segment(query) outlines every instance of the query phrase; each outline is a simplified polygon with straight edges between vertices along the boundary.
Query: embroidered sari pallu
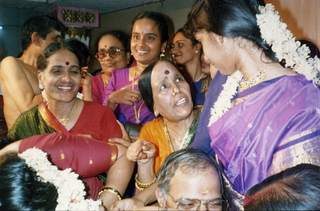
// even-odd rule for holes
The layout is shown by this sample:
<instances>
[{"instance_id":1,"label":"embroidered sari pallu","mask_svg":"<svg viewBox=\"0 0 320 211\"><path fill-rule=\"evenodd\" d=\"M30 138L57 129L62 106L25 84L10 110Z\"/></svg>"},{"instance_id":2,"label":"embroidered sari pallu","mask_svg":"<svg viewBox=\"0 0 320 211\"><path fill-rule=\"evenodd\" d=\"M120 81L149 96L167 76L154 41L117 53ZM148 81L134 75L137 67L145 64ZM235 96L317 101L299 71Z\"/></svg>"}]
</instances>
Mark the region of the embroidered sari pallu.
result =
<instances>
[{"instance_id":1,"label":"embroidered sari pallu","mask_svg":"<svg viewBox=\"0 0 320 211\"><path fill-rule=\"evenodd\" d=\"M70 168L80 176L86 187L86 191L90 193L90 198L96 199L99 191L103 186L103 181L98 179L96 176L109 170L116 160L118 152L117 147L113 144L90 139L86 137L68 134L53 133L51 134L46 134L34 136L23 140L22 141L19 147L19 154L28 149L35 147L43 151L48 153L50 161L51 162L60 169Z\"/></svg>"},{"instance_id":2,"label":"embroidered sari pallu","mask_svg":"<svg viewBox=\"0 0 320 211\"><path fill-rule=\"evenodd\" d=\"M320 166L320 90L302 76L285 76L270 81L264 82L239 93L234 102L239 102L208 128L212 142L211 146L224 167L224 172L237 192L245 194L247 190L267 177L283 170L301 163L309 163Z\"/></svg>"}]
</instances>

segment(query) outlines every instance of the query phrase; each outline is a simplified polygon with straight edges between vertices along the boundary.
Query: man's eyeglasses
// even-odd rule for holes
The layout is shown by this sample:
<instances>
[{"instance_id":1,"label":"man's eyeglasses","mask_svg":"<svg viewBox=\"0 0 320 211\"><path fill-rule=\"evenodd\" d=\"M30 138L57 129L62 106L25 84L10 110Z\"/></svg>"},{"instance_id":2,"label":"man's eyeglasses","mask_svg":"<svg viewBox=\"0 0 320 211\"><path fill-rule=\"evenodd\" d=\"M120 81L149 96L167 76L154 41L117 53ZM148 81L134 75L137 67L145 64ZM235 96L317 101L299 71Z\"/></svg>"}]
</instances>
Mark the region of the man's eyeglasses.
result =
<instances>
[{"instance_id":1,"label":"man's eyeglasses","mask_svg":"<svg viewBox=\"0 0 320 211\"><path fill-rule=\"evenodd\" d=\"M111 49L103 51L97 53L95 56L97 59L102 59L106 57L107 55L108 53L110 57L115 58L119 56L121 52L121 51L125 51L127 50L115 49Z\"/></svg>"},{"instance_id":2,"label":"man's eyeglasses","mask_svg":"<svg viewBox=\"0 0 320 211\"><path fill-rule=\"evenodd\" d=\"M226 200L218 199L206 200L204 203L202 200L196 199L182 198L178 200L176 200L169 194L168 194L172 199L176 205L177 209L182 210L200 210L200 206L203 205L207 206L206 207L206 210L212 211L217 210L221 210L228 205L228 201Z\"/></svg>"}]
</instances>

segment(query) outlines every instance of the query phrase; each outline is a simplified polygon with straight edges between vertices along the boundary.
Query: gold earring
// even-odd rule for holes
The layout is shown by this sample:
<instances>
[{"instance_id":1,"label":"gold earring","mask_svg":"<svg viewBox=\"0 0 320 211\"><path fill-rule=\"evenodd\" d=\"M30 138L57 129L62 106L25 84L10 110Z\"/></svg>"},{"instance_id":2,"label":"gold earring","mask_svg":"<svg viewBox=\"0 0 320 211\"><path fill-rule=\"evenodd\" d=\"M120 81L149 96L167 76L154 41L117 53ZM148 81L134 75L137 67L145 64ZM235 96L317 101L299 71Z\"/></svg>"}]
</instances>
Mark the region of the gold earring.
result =
<instances>
[{"instance_id":1,"label":"gold earring","mask_svg":"<svg viewBox=\"0 0 320 211\"><path fill-rule=\"evenodd\" d=\"M160 57L159 59L160 61L162 57L165 57L165 49L163 49L161 55L160 53Z\"/></svg>"},{"instance_id":2,"label":"gold earring","mask_svg":"<svg viewBox=\"0 0 320 211\"><path fill-rule=\"evenodd\" d=\"M197 50L195 51L196 55L199 51Z\"/></svg>"}]
</instances>

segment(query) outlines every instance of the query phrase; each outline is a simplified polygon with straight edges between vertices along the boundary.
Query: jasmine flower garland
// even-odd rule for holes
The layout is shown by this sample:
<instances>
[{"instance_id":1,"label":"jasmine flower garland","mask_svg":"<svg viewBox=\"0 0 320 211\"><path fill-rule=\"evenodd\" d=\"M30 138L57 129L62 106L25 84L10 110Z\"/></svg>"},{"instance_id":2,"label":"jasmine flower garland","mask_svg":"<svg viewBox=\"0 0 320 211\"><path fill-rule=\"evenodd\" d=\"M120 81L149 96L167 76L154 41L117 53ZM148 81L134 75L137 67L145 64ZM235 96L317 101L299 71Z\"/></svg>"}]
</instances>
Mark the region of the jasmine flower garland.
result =
<instances>
[{"instance_id":1,"label":"jasmine flower garland","mask_svg":"<svg viewBox=\"0 0 320 211\"><path fill-rule=\"evenodd\" d=\"M99 210L100 200L96 201L89 199L84 198L86 192L84 191L85 187L82 181L78 179L79 175L73 172L72 172L70 168L64 170L60 170L55 166L50 163L47 158L47 154L41 150L36 148L31 148L18 155L27 162L26 163L31 169L35 170L38 177L39 181L52 183L57 189L58 193L57 205L56 210Z\"/></svg>"},{"instance_id":2,"label":"jasmine flower garland","mask_svg":"<svg viewBox=\"0 0 320 211\"><path fill-rule=\"evenodd\" d=\"M219 96L217 100L214 104L213 108L211 108L211 118L210 116L208 127L210 126L227 112L232 106L231 100L236 93L237 93L237 89L239 85L239 83L243 76L241 72L238 70L235 72L227 78L226 82L223 86L223 89L219 95Z\"/></svg>"},{"instance_id":3,"label":"jasmine flower garland","mask_svg":"<svg viewBox=\"0 0 320 211\"><path fill-rule=\"evenodd\" d=\"M272 4L266 4L266 6L259 6L260 14L256 15L257 19L257 23L260 28L262 38L269 44L279 60L280 62L283 58L286 63L286 67L294 67L294 71L305 76L308 80L312 80L316 84L320 84L320 61L318 57L313 58L309 58L310 49L305 45L299 46L302 44L298 41L295 41L295 39L290 31L286 29L287 25L281 21L280 17ZM210 126L226 113L232 106L231 100L236 93L239 83L243 76L241 72L238 70L228 77L226 83L223 85L223 89L220 94L211 111L211 118L210 116L208 127Z\"/></svg>"},{"instance_id":4,"label":"jasmine flower garland","mask_svg":"<svg viewBox=\"0 0 320 211\"><path fill-rule=\"evenodd\" d=\"M260 14L256 15L257 19L257 23L260 28L261 35L264 40L269 44L279 60L285 59L286 67L294 67L294 69L297 73L302 74L309 80L313 80L317 85L320 81L319 75L320 63L319 58L309 58L310 49L305 45L299 46L302 44L298 41L295 41L295 39L290 31L286 29L287 25L281 21L280 17L272 4L266 4L266 6L259 6Z\"/></svg>"}]
</instances>

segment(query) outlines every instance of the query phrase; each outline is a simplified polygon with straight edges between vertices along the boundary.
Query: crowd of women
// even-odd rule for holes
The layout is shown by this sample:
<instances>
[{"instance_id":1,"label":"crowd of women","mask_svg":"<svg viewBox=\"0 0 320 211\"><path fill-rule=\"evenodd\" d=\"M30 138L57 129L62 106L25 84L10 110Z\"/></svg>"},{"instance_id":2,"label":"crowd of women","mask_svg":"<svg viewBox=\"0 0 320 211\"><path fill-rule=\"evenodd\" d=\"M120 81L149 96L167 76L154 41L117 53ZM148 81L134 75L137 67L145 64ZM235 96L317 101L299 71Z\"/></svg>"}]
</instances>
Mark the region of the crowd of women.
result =
<instances>
[{"instance_id":1,"label":"crowd of women","mask_svg":"<svg viewBox=\"0 0 320 211\"><path fill-rule=\"evenodd\" d=\"M264 208L258 204L279 203L285 208L287 202L279 200L281 193L277 193L277 199L266 202L263 195L271 192L261 190L270 183L264 179L280 174L285 181L282 171L295 167L293 172L301 170L319 171L320 161L320 81L319 58L309 56L310 50L293 39L289 31L285 28L273 6L261 0L197 0L189 13L187 23L177 31L169 45L168 24L164 15L151 11L140 12L133 20L130 35L120 31L111 31L101 34L96 43L96 57L102 68L93 77L87 74L92 71L86 67L92 58L86 49L74 39L51 43L37 59L39 87L42 91L43 102L21 114L10 128L6 139L2 140L0 171L0 210L48 210L60 208L86 210L169 210L229 210ZM134 193L124 195L133 178L135 184ZM77 177L71 178L75 173L84 184L84 190L78 191ZM313 202L320 206L317 198L306 200L305 204ZM51 163L46 166L40 162L48 159ZM44 165L49 174L43 174ZM68 180L70 189L63 183ZM319 191L320 187L308 191ZM34 147L40 151L31 151Z\"/></svg>"}]
</instances>

